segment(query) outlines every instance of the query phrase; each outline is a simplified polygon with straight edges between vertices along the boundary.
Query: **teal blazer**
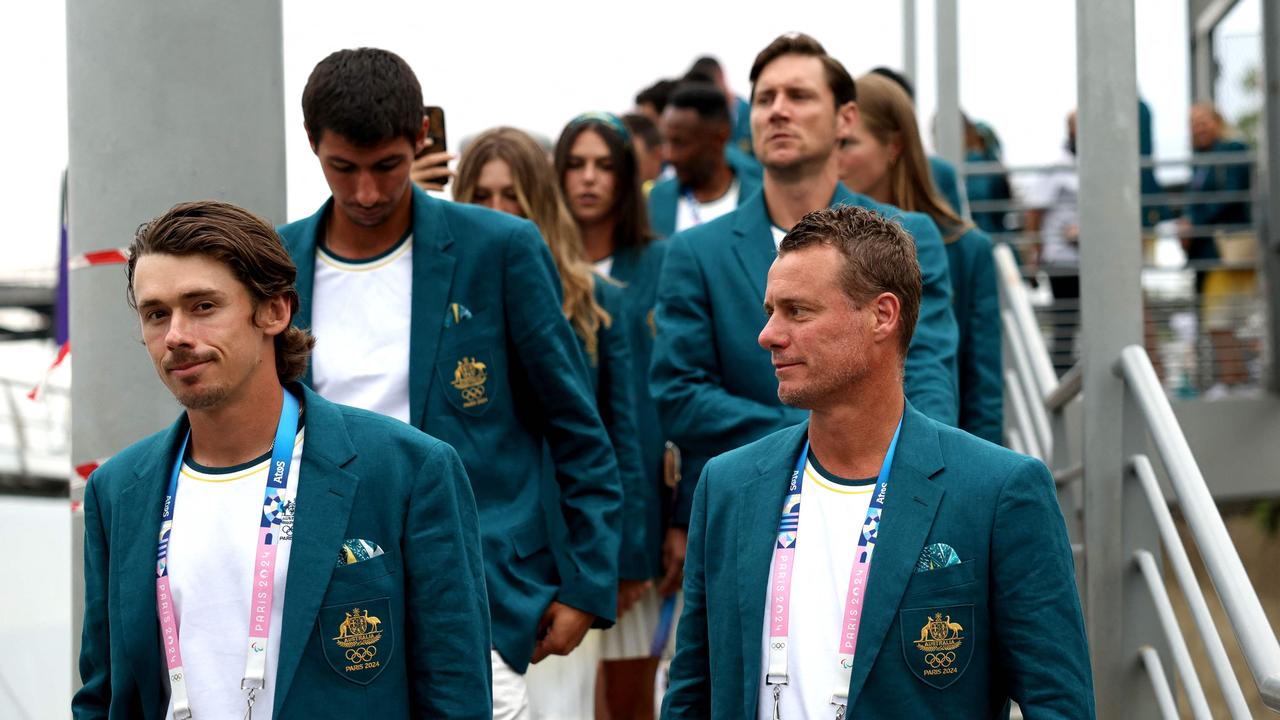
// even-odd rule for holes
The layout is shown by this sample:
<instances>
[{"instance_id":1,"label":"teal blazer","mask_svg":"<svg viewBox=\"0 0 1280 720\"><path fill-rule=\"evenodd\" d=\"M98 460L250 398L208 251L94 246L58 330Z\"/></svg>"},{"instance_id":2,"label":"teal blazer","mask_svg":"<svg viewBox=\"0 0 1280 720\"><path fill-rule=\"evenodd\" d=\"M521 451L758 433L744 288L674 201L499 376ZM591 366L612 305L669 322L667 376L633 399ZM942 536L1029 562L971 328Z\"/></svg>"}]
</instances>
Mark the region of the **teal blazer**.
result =
<instances>
[{"instance_id":1,"label":"teal blazer","mask_svg":"<svg viewBox=\"0 0 1280 720\"><path fill-rule=\"evenodd\" d=\"M848 692L848 717L862 719L1008 717L1008 700L1017 701L1026 717L1079 720L1094 717L1090 662L1068 538L1049 471L1040 461L1002 449L925 417L908 405L890 475ZM737 719L756 717L763 672L761 652L769 570L787 481L808 432L804 422L708 462L697 490L685 566L684 605L662 718ZM952 616L965 630L950 674L929 673L925 653L916 643L934 612ZM937 542L952 546L962 563L926 572L914 572L923 549Z\"/></svg>"},{"instance_id":2,"label":"teal blazer","mask_svg":"<svg viewBox=\"0 0 1280 720\"><path fill-rule=\"evenodd\" d=\"M937 156L928 156L928 162L935 188L958 215L964 215L964 209L961 204L958 176L955 168L951 163Z\"/></svg>"},{"instance_id":3,"label":"teal blazer","mask_svg":"<svg viewBox=\"0 0 1280 720\"><path fill-rule=\"evenodd\" d=\"M763 192L748 198L735 212L676 235L671 241L660 285L656 317L657 333L649 379L667 435L684 450L685 467L676 512L676 522L686 521L698 470L706 459L803 420L805 412L780 404L771 356L756 343L764 323L763 304L767 274L776 254ZM881 205L838 184L830 204L852 204L873 209L899 219L915 240L923 281L920 313L906 363L907 397L926 414L953 426L957 422L956 355L958 341L947 255L935 224L927 216Z\"/></svg>"},{"instance_id":4,"label":"teal blazer","mask_svg":"<svg viewBox=\"0 0 1280 720\"><path fill-rule=\"evenodd\" d=\"M959 376L959 427L994 444L1003 444L1003 364L1001 344L1002 330L992 242L984 232L975 227L947 242L946 247L954 296L954 309L959 330L958 362Z\"/></svg>"},{"instance_id":5,"label":"teal blazer","mask_svg":"<svg viewBox=\"0 0 1280 720\"><path fill-rule=\"evenodd\" d=\"M660 237L669 237L675 233L678 203L683 189L677 177L671 177L654 185L650 191L648 198L648 208L651 230ZM737 151L731 146L726 146L725 156L739 183L738 206L760 189L762 182L762 170L760 165L750 156Z\"/></svg>"},{"instance_id":6,"label":"teal blazer","mask_svg":"<svg viewBox=\"0 0 1280 720\"><path fill-rule=\"evenodd\" d=\"M585 358L562 310L560 285L550 253L533 223L497 211L434 199L413 187L413 283L409 369L410 423L454 446L467 469L479 507L495 646L509 666L522 674L532 654L539 618L552 599L595 615L607 627L616 614L617 563L622 492L615 457L592 397ZM310 326L316 248L331 199L315 215L278 229L298 268L297 286L301 301L295 324ZM540 496L544 480L559 485L561 515L573 532L568 549L572 574L563 575L557 570ZM486 364L483 403L469 405L452 381L467 358Z\"/></svg>"},{"instance_id":7,"label":"teal blazer","mask_svg":"<svg viewBox=\"0 0 1280 720\"><path fill-rule=\"evenodd\" d=\"M490 631L477 513L471 488L457 454L447 444L384 416L328 402L308 389L301 389L306 430L296 500L298 506L288 570L280 637L273 715L277 719L329 717L491 717ZM156 608L156 547L163 503L175 456L189 428L185 412L172 426L121 451L92 475L85 492L85 610L79 666L83 685L71 702L75 718L164 718L169 692ZM377 646L383 665L372 677L348 678L341 649L331 640L344 613L356 605L388 609ZM335 567L344 539L369 539L383 548L386 554L351 565Z\"/></svg>"},{"instance_id":8,"label":"teal blazer","mask_svg":"<svg viewBox=\"0 0 1280 720\"><path fill-rule=\"evenodd\" d=\"M633 524L639 524L643 553L629 554L620 567L620 575L628 579L654 578L662 575L662 547L672 505L672 492L665 484L663 470L666 437L663 432L656 404L647 379L656 328L654 319L658 285L669 241L655 240L640 248L628 247L614 250L611 277L622 284L632 356L631 370L643 479L634 492L628 486L627 516L624 520L624 532L628 538L634 537Z\"/></svg>"},{"instance_id":9,"label":"teal blazer","mask_svg":"<svg viewBox=\"0 0 1280 720\"><path fill-rule=\"evenodd\" d=\"M608 434L616 456L625 497L621 521L621 540L619 550L619 578L624 579L649 579L645 516L648 478L643 463L637 415L636 386L631 343L631 323L622 288L596 276L594 284L594 295L597 302L611 317L611 326L598 328L595 361L588 355L590 379L597 408ZM568 530L559 511L560 488L550 479L544 479L543 506L552 524L554 539L563 574L571 559L560 549L568 545Z\"/></svg>"}]
</instances>

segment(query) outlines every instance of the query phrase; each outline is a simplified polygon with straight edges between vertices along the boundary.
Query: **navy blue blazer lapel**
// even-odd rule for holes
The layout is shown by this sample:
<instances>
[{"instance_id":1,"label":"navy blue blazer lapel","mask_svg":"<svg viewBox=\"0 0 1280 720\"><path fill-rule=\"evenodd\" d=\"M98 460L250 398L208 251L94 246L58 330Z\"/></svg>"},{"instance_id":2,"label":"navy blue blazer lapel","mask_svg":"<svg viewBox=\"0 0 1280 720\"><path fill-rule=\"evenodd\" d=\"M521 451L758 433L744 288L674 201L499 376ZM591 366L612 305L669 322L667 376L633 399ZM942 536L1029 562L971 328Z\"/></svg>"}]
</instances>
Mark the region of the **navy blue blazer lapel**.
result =
<instances>
[{"instance_id":1,"label":"navy blue blazer lapel","mask_svg":"<svg viewBox=\"0 0 1280 720\"><path fill-rule=\"evenodd\" d=\"M899 607L901 598L935 518L944 490L929 479L944 467L936 428L920 413L907 404L899 443L891 469L885 503L867 588L862 624L859 633L849 691L849 706L853 705L869 674Z\"/></svg>"},{"instance_id":2,"label":"navy blue blazer lapel","mask_svg":"<svg viewBox=\"0 0 1280 720\"><path fill-rule=\"evenodd\" d=\"M297 512L288 569L279 658L277 665L274 715L279 716L282 701L287 695L309 637L313 630L320 604L329 585L346 529L360 478L342 468L356 456L356 450L346 431L344 419L339 408L306 388L304 392L306 417L304 445L296 498Z\"/></svg>"},{"instance_id":3,"label":"navy blue blazer lapel","mask_svg":"<svg viewBox=\"0 0 1280 720\"><path fill-rule=\"evenodd\" d=\"M760 655L768 590L768 576L778 531L778 525L789 475L802 448L808 425L807 421L776 436L775 448L756 463L756 477L744 479L736 499L738 510L737 542L739 619L742 632L744 707L755 708L758 697L758 687L762 672Z\"/></svg>"},{"instance_id":4,"label":"navy blue blazer lapel","mask_svg":"<svg viewBox=\"0 0 1280 720\"><path fill-rule=\"evenodd\" d=\"M734 242L734 249L743 269L756 292L759 303L763 304L768 272L777 254L771 230L771 223L764 200L763 190L751 196L734 211L733 231L735 235Z\"/></svg>"},{"instance_id":5,"label":"navy blue blazer lapel","mask_svg":"<svg viewBox=\"0 0 1280 720\"><path fill-rule=\"evenodd\" d=\"M410 343L409 390L410 424L420 428L424 427L427 398L448 302L452 289L455 259L445 251L455 242L446 222L442 208L444 201L434 199L414 186L413 191L413 274Z\"/></svg>"},{"instance_id":6,"label":"navy blue blazer lapel","mask_svg":"<svg viewBox=\"0 0 1280 720\"><path fill-rule=\"evenodd\" d=\"M120 610L124 614L122 626L130 629L129 635L119 640L125 643L135 671L145 717L161 717L169 689L162 651L156 603L157 546L161 524L162 507L177 450L188 429L184 412L160 438L145 464L135 467L132 482L122 490L113 508L110 552L119 554L122 592Z\"/></svg>"}]
</instances>

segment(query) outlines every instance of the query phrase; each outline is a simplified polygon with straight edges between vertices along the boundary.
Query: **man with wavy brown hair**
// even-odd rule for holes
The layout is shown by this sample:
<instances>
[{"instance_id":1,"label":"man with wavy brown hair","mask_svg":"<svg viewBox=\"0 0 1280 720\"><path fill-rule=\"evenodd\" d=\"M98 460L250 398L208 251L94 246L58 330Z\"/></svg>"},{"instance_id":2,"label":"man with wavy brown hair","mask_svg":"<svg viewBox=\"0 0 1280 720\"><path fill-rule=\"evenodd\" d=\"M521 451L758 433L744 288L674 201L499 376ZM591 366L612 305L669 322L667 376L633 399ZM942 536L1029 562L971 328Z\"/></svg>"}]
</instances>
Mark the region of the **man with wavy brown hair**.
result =
<instances>
[{"instance_id":1,"label":"man with wavy brown hair","mask_svg":"<svg viewBox=\"0 0 1280 720\"><path fill-rule=\"evenodd\" d=\"M374 413L333 404L295 381L305 373L313 341L308 332L289 326L298 306L296 269L269 223L234 205L211 201L180 204L140 228L130 248L128 300L138 313L142 339L161 380L186 410L170 428L126 448L92 475L85 496L85 611L80 669L84 685L72 702L76 718L107 717L490 717L488 662L490 636L476 506L466 474L453 448L411 427Z\"/></svg>"}]
</instances>

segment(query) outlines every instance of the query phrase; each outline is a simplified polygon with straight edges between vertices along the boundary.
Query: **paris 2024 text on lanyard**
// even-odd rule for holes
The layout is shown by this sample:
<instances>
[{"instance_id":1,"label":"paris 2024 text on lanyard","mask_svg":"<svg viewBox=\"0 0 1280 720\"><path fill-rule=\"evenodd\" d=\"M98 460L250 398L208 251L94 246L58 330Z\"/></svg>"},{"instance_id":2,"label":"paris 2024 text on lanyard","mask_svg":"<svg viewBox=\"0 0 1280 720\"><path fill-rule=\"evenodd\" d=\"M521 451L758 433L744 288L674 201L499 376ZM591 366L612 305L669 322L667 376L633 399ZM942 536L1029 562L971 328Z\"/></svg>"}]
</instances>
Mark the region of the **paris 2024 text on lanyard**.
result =
<instances>
[{"instance_id":1,"label":"paris 2024 text on lanyard","mask_svg":"<svg viewBox=\"0 0 1280 720\"><path fill-rule=\"evenodd\" d=\"M791 476L780 520L770 581L770 632L766 684L773 686L773 719L780 720L780 702L781 688L789 683L788 666L788 647L791 591L795 554L799 536L801 491L809 450L807 439ZM841 684L833 690L831 702L837 706L836 720L843 720L846 710L849 686L869 571L876 544L878 527L883 509L888 478L902 425L901 417L881 466L860 535L846 594L844 612L839 630L838 654L836 660L840 667Z\"/></svg>"},{"instance_id":2,"label":"paris 2024 text on lanyard","mask_svg":"<svg viewBox=\"0 0 1280 720\"><path fill-rule=\"evenodd\" d=\"M288 482L299 418L299 401L286 389L274 441L264 494L263 512L254 564L245 671L240 687L247 692L246 718L251 718L256 692L265 687L266 655L275 578L275 564L279 538L278 529L272 522L271 510L279 505ZM168 550L176 503L178 481L190 435L189 431L178 451L164 503L157 555L157 605L173 703L174 720L189 720L192 716L179 642L179 632L168 572Z\"/></svg>"}]
</instances>

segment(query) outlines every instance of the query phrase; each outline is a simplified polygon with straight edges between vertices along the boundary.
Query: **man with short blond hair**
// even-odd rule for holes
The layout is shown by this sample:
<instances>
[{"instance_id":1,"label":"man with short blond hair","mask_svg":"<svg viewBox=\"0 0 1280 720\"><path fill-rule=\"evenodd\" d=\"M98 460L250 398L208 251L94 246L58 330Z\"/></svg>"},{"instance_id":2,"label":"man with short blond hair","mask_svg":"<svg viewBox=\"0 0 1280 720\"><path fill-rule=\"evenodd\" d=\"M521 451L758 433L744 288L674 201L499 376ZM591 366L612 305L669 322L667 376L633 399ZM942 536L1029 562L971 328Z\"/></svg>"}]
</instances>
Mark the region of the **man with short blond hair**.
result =
<instances>
[{"instance_id":1,"label":"man with short blond hair","mask_svg":"<svg viewBox=\"0 0 1280 720\"><path fill-rule=\"evenodd\" d=\"M713 459L705 467L695 495L685 568L684 603L663 718L806 720L852 718L1008 717L1009 700L1017 701L1026 717L1076 719L1093 717L1090 665L1071 552L1051 475L1037 460L995 446L922 415L904 396L903 369L919 307L921 283L914 243L900 225L867 208L845 206L808 213L785 236L769 272L759 345L770 352L780 402L807 413L807 420Z\"/></svg>"}]
</instances>

